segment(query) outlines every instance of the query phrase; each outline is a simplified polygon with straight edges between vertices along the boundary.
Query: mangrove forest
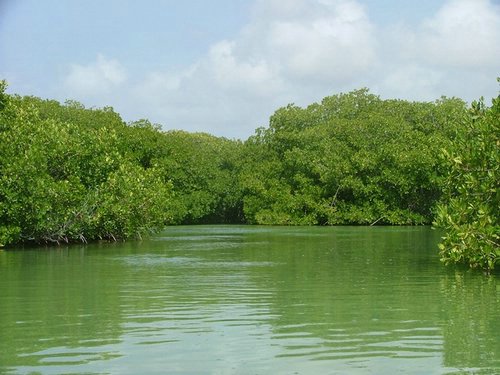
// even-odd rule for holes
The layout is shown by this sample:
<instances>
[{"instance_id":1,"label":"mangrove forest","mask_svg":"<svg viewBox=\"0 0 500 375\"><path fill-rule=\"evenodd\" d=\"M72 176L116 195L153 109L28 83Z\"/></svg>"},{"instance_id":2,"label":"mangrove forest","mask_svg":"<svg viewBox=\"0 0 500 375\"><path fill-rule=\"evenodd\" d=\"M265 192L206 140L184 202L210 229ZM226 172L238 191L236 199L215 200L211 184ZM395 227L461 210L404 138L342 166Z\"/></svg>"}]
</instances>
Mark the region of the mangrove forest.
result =
<instances>
[{"instance_id":1,"label":"mangrove forest","mask_svg":"<svg viewBox=\"0 0 500 375\"><path fill-rule=\"evenodd\" d=\"M489 271L500 263L499 181L500 149L500 96L488 101L481 99L469 105L461 99L443 97L433 102L417 102L395 99L383 99L366 89L333 95L304 108L291 104L271 114L268 126L259 128L245 141L177 130L164 131L161 126L144 119L127 123L111 107L88 108L76 101L61 102L34 97L6 94L6 81L0 83L0 247L34 243L84 242L96 240L114 240L140 237L170 225L212 223L278 225L431 225L444 231L438 250L444 262L462 263Z\"/></svg>"}]
</instances>

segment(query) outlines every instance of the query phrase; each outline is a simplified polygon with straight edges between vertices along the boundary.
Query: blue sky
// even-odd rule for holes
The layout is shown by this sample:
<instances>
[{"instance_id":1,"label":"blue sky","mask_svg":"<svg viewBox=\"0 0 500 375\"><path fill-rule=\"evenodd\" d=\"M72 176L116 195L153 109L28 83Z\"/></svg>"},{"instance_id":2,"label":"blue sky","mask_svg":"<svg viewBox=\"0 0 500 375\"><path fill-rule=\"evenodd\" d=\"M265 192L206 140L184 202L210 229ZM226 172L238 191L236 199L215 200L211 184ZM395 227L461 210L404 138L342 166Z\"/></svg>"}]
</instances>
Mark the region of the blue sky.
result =
<instances>
[{"instance_id":1,"label":"blue sky","mask_svg":"<svg viewBox=\"0 0 500 375\"><path fill-rule=\"evenodd\" d=\"M488 99L499 94L496 77L500 75L500 1L494 0L147 0L0 0L0 76L9 82L8 92L61 100L74 99L90 107L112 106L128 121L146 118L168 129L209 132L214 135L245 139L258 127L267 125L269 116L278 108L289 103L304 105L320 100L325 96L365 87L384 98L432 101L442 96L457 96L471 102L483 95Z\"/></svg>"}]
</instances>

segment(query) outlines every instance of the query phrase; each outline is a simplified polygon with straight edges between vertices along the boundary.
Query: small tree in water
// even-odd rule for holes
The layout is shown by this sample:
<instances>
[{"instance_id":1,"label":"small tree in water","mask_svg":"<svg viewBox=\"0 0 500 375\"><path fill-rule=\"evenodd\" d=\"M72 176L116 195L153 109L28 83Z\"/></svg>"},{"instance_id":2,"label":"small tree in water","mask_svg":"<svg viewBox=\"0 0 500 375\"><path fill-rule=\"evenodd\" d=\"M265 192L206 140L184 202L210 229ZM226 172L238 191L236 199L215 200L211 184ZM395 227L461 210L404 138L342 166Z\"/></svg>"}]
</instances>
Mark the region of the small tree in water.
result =
<instances>
[{"instance_id":1,"label":"small tree in water","mask_svg":"<svg viewBox=\"0 0 500 375\"><path fill-rule=\"evenodd\" d=\"M492 100L492 106L488 108L484 104L482 99L478 102L474 102L463 123L459 125L456 136L447 149L443 151L444 162L449 171L444 188L444 201L438 207L435 225L446 229L446 234L439 246L442 260L447 263L463 263L468 264L472 267L479 267L490 273L500 262L500 220L499 215L500 201L499 196L500 172L500 96Z\"/></svg>"}]
</instances>

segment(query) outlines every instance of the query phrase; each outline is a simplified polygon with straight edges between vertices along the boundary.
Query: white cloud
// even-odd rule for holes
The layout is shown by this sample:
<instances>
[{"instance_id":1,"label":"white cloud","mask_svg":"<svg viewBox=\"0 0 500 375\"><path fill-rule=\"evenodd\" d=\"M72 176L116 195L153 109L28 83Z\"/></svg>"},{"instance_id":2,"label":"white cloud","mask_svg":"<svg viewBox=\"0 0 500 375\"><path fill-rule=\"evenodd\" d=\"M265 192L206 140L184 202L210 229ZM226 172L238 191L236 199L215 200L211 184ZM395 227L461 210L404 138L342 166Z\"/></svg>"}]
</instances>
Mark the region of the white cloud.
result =
<instances>
[{"instance_id":1,"label":"white cloud","mask_svg":"<svg viewBox=\"0 0 500 375\"><path fill-rule=\"evenodd\" d=\"M389 38L394 50L399 51L399 58L406 61L404 63L417 63L441 69L485 69L498 68L498 61L500 61L500 6L495 4L488 0L447 0L435 15L431 15L425 19L416 28L411 29L400 24L390 26L390 33Z\"/></svg>"},{"instance_id":2,"label":"white cloud","mask_svg":"<svg viewBox=\"0 0 500 375\"><path fill-rule=\"evenodd\" d=\"M250 20L234 38L218 41L207 48L207 54L191 65L177 70L167 69L145 72L128 81L126 71L119 62L99 55L96 61L87 65L72 65L64 85L71 92L89 98L107 98L103 105L110 104L128 120L144 117L164 125L165 129L178 128L190 131L204 131L217 135L246 138L259 126L265 126L272 111L291 102L306 105L329 95L366 86L382 96L416 100L434 100L442 95L457 96L470 100L495 93L500 57L500 7L487 0L447 0L436 13L416 24L405 24L396 19L392 24L374 25L360 0L256 0Z\"/></svg>"},{"instance_id":3,"label":"white cloud","mask_svg":"<svg viewBox=\"0 0 500 375\"><path fill-rule=\"evenodd\" d=\"M303 19L299 13L293 19L277 20L271 26L269 38L271 47L275 52L275 57L283 63L291 77L305 78L316 81L326 79L341 82L345 82L370 68L375 61L376 55L375 51L376 41L372 33L372 26L363 8L354 1L319 1L317 11Z\"/></svg>"},{"instance_id":4,"label":"white cloud","mask_svg":"<svg viewBox=\"0 0 500 375\"><path fill-rule=\"evenodd\" d=\"M427 63L447 66L466 67L498 67L500 60L500 6L493 4L487 0L448 0L435 16L424 22L420 43L421 47L421 55Z\"/></svg>"},{"instance_id":5,"label":"white cloud","mask_svg":"<svg viewBox=\"0 0 500 375\"><path fill-rule=\"evenodd\" d=\"M117 60L109 59L99 53L96 61L87 65L83 65L73 64L68 74L65 79L64 83L67 89L75 94L92 95L102 94L119 85L126 81L126 72L123 66Z\"/></svg>"},{"instance_id":6,"label":"white cloud","mask_svg":"<svg viewBox=\"0 0 500 375\"><path fill-rule=\"evenodd\" d=\"M399 98L406 98L410 97L414 100L428 100L432 98L437 99L442 95L438 90L439 82L443 79L443 75L438 71L414 64L399 66L387 72L380 84L379 89L384 92L384 97Z\"/></svg>"},{"instance_id":7,"label":"white cloud","mask_svg":"<svg viewBox=\"0 0 500 375\"><path fill-rule=\"evenodd\" d=\"M257 61L245 60L240 60L234 53L235 42L223 41L214 45L210 50L208 60L208 68L213 74L214 82L223 89L240 91L244 91L251 94L267 96L281 89L282 85L281 80L277 72L273 70L268 61L263 57Z\"/></svg>"},{"instance_id":8,"label":"white cloud","mask_svg":"<svg viewBox=\"0 0 500 375\"><path fill-rule=\"evenodd\" d=\"M374 70L367 85L385 97L396 97L405 99L431 101L443 95L460 97L468 101L476 100L481 96L490 97L498 95L498 87L494 79L499 75L500 47L500 7L487 0L446 0L435 14L431 14L414 26L395 22L379 29L377 37L381 47L378 51L381 64Z\"/></svg>"},{"instance_id":9,"label":"white cloud","mask_svg":"<svg viewBox=\"0 0 500 375\"><path fill-rule=\"evenodd\" d=\"M373 28L362 6L351 0L293 0L284 2L276 0L256 1L251 22L242 29L240 34L231 40L222 40L212 45L204 58L186 70L177 73L159 71L149 75L146 80L135 87L135 103L148 108L147 112L161 119L166 128L179 127L190 130L203 130L232 137L249 136L256 127L266 125L268 117L279 107L292 102L307 103L333 92L334 88L347 84L355 77L367 71L376 61L376 41L373 37Z\"/></svg>"},{"instance_id":10,"label":"white cloud","mask_svg":"<svg viewBox=\"0 0 500 375\"><path fill-rule=\"evenodd\" d=\"M144 116L156 122L160 122L164 125L164 129L180 128L190 131L202 131L230 137L242 137L241 134L250 135L257 126L266 125L258 122L265 118L276 108L274 102L266 90L266 79L272 80L265 68L259 65L255 66L238 62L223 45L218 45L217 50L212 52L202 63L196 64L188 69L177 73L167 72L157 72L148 76L146 80L132 87L133 99L134 106L142 109Z\"/></svg>"}]
</instances>

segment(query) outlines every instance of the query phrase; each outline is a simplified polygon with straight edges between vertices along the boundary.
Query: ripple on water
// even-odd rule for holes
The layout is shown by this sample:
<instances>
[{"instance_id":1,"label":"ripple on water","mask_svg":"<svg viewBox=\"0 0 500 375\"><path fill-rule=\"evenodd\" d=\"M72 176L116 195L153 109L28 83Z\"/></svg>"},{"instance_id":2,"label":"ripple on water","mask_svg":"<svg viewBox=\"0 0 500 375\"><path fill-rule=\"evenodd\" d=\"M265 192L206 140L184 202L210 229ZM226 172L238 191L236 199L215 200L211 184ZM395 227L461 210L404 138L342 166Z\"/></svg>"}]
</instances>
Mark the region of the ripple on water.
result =
<instances>
[{"instance_id":1,"label":"ripple on water","mask_svg":"<svg viewBox=\"0 0 500 375\"><path fill-rule=\"evenodd\" d=\"M326 329L321 337L317 337L318 328L321 332L321 325L312 325L308 324L287 326L283 328L281 333L272 336L285 351L278 357L299 357L315 361L344 360L361 360L365 361L369 358L398 358L402 359L433 358L441 356L443 341L441 329L433 327L414 327L415 321L399 322L408 328L359 332L354 327L334 329Z\"/></svg>"}]
</instances>

